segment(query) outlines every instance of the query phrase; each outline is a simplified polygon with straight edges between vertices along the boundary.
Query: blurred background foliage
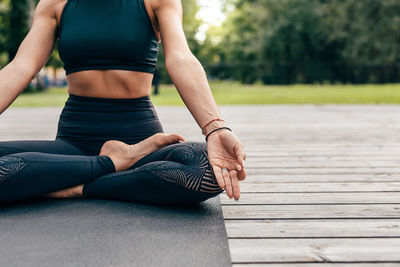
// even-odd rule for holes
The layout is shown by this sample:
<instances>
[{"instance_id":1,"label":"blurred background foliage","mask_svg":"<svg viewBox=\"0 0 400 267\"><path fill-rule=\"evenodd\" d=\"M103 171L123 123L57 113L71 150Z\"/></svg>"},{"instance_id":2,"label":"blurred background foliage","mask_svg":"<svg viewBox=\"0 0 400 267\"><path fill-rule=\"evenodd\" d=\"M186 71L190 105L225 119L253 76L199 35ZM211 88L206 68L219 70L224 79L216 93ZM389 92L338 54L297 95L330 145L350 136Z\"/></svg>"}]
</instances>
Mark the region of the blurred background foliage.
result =
<instances>
[{"instance_id":1,"label":"blurred background foliage","mask_svg":"<svg viewBox=\"0 0 400 267\"><path fill-rule=\"evenodd\" d=\"M220 41L213 46L218 56L214 62L207 62L212 74L220 78L231 78L247 83L261 81L266 84L279 84L328 82L373 83L398 82L400 78L399 72L400 60L400 1L396 0L237 0L227 0L226 5L231 7L224 24L221 26ZM211 33L207 38L214 38Z\"/></svg>"},{"instance_id":2,"label":"blurred background foliage","mask_svg":"<svg viewBox=\"0 0 400 267\"><path fill-rule=\"evenodd\" d=\"M182 0L184 11L183 25L188 42L193 52L205 67L210 79L238 81L243 83L284 84L307 83L392 83L400 81L400 0L223 0L226 19L221 25L210 27L201 41L196 37L203 22L196 16L199 6L196 0ZM38 0L0 0L0 68L13 58L30 25L33 11ZM157 69L162 83L170 83L164 64L162 48ZM61 68L62 63L55 49L46 65Z\"/></svg>"}]
</instances>

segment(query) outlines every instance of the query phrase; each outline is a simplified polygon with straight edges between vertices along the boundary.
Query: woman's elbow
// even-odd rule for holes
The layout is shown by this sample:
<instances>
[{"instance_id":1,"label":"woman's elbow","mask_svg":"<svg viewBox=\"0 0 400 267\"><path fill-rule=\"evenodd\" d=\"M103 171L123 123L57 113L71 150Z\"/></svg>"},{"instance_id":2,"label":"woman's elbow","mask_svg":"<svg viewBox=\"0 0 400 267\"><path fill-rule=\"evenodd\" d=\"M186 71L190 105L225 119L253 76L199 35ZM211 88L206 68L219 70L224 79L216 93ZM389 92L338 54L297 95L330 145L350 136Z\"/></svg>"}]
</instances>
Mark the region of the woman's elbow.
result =
<instances>
[{"instance_id":1,"label":"woman's elbow","mask_svg":"<svg viewBox=\"0 0 400 267\"><path fill-rule=\"evenodd\" d=\"M20 59L14 58L8 65L13 69L13 73L18 73L19 77L29 79L27 80L32 80L38 72L40 69L39 70L32 64L23 60L18 60Z\"/></svg>"},{"instance_id":2,"label":"woman's elbow","mask_svg":"<svg viewBox=\"0 0 400 267\"><path fill-rule=\"evenodd\" d=\"M198 62L197 58L189 51L187 52L175 52L166 56L165 59L165 63L167 70L172 70L178 67L187 67L191 65L192 64L197 64Z\"/></svg>"}]
</instances>

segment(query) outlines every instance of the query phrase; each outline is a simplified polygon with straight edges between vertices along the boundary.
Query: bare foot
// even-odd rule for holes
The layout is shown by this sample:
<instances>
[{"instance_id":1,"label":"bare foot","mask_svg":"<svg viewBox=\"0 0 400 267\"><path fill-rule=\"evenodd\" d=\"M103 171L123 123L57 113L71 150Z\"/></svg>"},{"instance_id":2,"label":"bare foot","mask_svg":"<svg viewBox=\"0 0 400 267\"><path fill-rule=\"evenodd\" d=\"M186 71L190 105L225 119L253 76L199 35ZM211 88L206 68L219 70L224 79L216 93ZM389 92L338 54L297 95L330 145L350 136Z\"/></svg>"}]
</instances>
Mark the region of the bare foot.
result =
<instances>
[{"instance_id":1,"label":"bare foot","mask_svg":"<svg viewBox=\"0 0 400 267\"><path fill-rule=\"evenodd\" d=\"M105 155L110 157L114 164L116 171L121 171L126 170L142 158L148 154L158 149L170 144L176 143L180 141L186 141L181 135L175 134L158 133L138 143L133 145L129 145L125 143L120 141L112 140L105 142L102 147L99 155Z\"/></svg>"},{"instance_id":2,"label":"bare foot","mask_svg":"<svg viewBox=\"0 0 400 267\"><path fill-rule=\"evenodd\" d=\"M52 198L79 198L83 197L83 192L82 194L83 189L83 185L78 185L78 186L62 190L43 195L43 197Z\"/></svg>"},{"instance_id":3,"label":"bare foot","mask_svg":"<svg viewBox=\"0 0 400 267\"><path fill-rule=\"evenodd\" d=\"M146 155L169 144L176 143L180 141L185 141L184 137L177 134L172 134L158 133L134 145L129 145L121 141L111 140L104 143L102 147L99 155L105 155L110 157L114 164L116 171L121 171L126 170ZM78 186L54 192L44 195L44 197L55 198L79 198L83 197L83 185L78 185Z\"/></svg>"}]
</instances>

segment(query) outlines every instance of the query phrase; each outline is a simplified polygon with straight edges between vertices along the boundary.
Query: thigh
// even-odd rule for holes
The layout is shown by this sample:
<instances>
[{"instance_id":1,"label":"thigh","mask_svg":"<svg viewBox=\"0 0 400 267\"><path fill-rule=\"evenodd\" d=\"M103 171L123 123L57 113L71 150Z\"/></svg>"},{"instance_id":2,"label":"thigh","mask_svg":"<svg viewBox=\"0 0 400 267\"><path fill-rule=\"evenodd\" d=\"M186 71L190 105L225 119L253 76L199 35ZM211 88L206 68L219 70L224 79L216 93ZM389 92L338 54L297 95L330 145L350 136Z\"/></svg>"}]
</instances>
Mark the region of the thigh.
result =
<instances>
[{"instance_id":1,"label":"thigh","mask_svg":"<svg viewBox=\"0 0 400 267\"><path fill-rule=\"evenodd\" d=\"M75 146L66 141L59 139L55 140L41 140L9 141L4 141L0 142L0 157L2 156L9 155L17 153L26 152L37 152L53 154L78 155L84 155L84 152Z\"/></svg>"}]
</instances>

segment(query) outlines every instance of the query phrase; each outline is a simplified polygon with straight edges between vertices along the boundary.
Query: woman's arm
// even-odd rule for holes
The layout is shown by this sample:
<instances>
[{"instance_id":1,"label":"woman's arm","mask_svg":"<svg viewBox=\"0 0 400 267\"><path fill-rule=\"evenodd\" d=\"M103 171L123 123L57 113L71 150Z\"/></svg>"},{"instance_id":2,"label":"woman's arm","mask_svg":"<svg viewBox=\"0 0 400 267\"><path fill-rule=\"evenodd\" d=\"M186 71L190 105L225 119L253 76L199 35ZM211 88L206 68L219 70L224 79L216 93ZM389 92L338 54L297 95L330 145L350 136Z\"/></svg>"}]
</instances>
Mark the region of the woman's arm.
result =
<instances>
[{"instance_id":1,"label":"woman's arm","mask_svg":"<svg viewBox=\"0 0 400 267\"><path fill-rule=\"evenodd\" d=\"M190 50L185 37L182 26L182 9L180 0L156 0L157 5L154 8L160 31L165 55L166 68L178 91L183 101L190 111L200 127L215 118L219 118L220 114L210 89L204 69L200 63ZM222 124L220 121L214 124Z\"/></svg>"},{"instance_id":2,"label":"woman's arm","mask_svg":"<svg viewBox=\"0 0 400 267\"><path fill-rule=\"evenodd\" d=\"M221 118L221 116L209 86L205 72L201 64L191 52L185 37L182 25L182 9L180 0L154 0L152 7L156 15L165 54L166 66L167 70L181 97L200 127L202 127L215 118ZM230 198L235 197L235 199L239 199L239 187L238 180L243 180L246 175L244 171L243 162L246 156L242 145L233 133L227 130L221 130L211 134L208 139L208 150L209 158L218 182L221 187L226 189L227 194ZM226 125L219 120L209 124L205 129L205 134L213 130ZM228 169L230 172L223 172L223 169Z\"/></svg>"},{"instance_id":3,"label":"woman's arm","mask_svg":"<svg viewBox=\"0 0 400 267\"><path fill-rule=\"evenodd\" d=\"M29 32L19 47L15 57L10 63L0 70L0 114L6 110L17 97L29 84L36 74L37 74L47 61L53 48L55 42L57 23L54 6L57 1L53 0L41 0L36 8L31 28Z\"/></svg>"}]
</instances>

